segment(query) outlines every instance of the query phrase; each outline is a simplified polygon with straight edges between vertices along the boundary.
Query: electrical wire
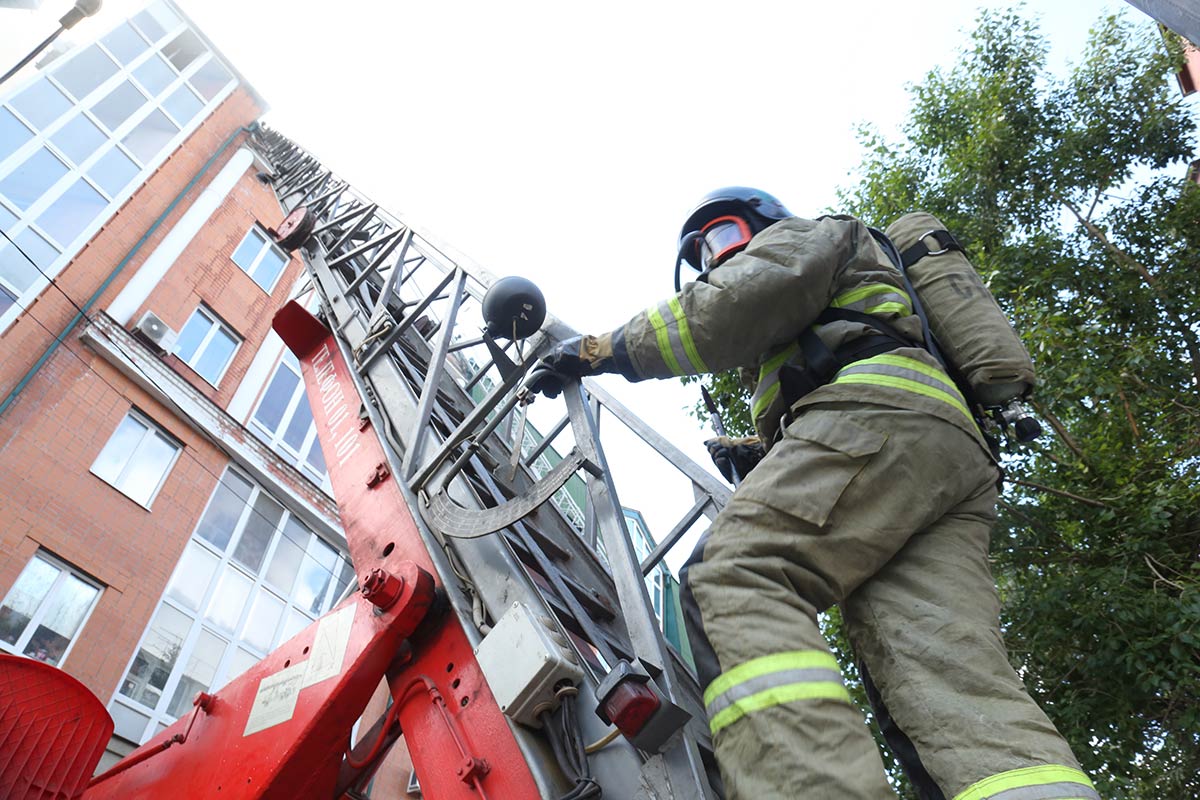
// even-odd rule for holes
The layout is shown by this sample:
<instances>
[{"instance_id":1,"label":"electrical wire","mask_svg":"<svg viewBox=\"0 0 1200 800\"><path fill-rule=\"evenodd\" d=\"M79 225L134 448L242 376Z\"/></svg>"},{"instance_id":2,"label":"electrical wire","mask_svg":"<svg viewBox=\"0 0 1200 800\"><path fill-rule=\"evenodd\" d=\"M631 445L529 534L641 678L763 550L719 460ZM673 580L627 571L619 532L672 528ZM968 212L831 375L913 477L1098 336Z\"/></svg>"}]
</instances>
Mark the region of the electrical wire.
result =
<instances>
[{"instance_id":1,"label":"electrical wire","mask_svg":"<svg viewBox=\"0 0 1200 800\"><path fill-rule=\"evenodd\" d=\"M156 389L175 413L185 420L189 416L174 400L167 391L142 369L131 353L99 326L94 318L80 307L74 300L58 283L56 279L44 271L4 230L0 229L0 235L10 243L88 323L96 327L97 331ZM181 447L179 451L204 472L214 478L217 483L240 497L237 489L211 470L185 447ZM90 373L118 395L124 396L125 392L114 385L71 348L67 346L66 351ZM56 339L65 338L67 331L57 335L30 311L29 307L17 300L13 301L36 325ZM236 461L224 444L206 432L198 431L202 438L229 458L232 463ZM340 576L302 549L302 558L310 561L322 572L326 573L335 584ZM272 530L278 528L279 524L262 513L252 503L246 503L251 513L269 524ZM286 531L281 531L281 535L286 536Z\"/></svg>"},{"instance_id":2,"label":"electrical wire","mask_svg":"<svg viewBox=\"0 0 1200 800\"><path fill-rule=\"evenodd\" d=\"M555 695L559 702L558 709L544 712L540 717L552 750L560 766L575 785L558 800L593 800L602 797L602 788L591 775L586 750L581 740L576 705L578 689L571 684L565 684L556 690Z\"/></svg>"}]
</instances>

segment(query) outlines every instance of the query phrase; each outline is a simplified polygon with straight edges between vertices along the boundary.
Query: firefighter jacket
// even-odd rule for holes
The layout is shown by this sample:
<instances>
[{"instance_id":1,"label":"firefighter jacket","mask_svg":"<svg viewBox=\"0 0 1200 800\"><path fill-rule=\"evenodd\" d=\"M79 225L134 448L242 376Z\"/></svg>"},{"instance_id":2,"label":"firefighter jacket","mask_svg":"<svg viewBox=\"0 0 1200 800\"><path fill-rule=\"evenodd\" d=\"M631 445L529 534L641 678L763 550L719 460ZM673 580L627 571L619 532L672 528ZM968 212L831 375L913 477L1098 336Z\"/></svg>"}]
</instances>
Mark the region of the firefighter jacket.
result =
<instances>
[{"instance_id":1,"label":"firefighter jacket","mask_svg":"<svg viewBox=\"0 0 1200 800\"><path fill-rule=\"evenodd\" d=\"M757 431L768 448L775 439L786 414L816 403L854 402L914 410L936 416L959 427L988 449L961 394L933 356L920 346L922 330L901 276L863 222L849 216L827 216L814 220L791 218L777 222L755 236L745 249L709 273L707 281L688 283L679 294L644 311L611 334L614 367L630 381L748 368L756 377L751 405ZM914 343L911 348L902 348L846 364L825 384L787 406L780 388L780 368L803 368L803 355L798 338L826 308L842 308L878 316ZM857 338L878 333L865 323L838 320L814 327L816 334L834 352Z\"/></svg>"}]
</instances>

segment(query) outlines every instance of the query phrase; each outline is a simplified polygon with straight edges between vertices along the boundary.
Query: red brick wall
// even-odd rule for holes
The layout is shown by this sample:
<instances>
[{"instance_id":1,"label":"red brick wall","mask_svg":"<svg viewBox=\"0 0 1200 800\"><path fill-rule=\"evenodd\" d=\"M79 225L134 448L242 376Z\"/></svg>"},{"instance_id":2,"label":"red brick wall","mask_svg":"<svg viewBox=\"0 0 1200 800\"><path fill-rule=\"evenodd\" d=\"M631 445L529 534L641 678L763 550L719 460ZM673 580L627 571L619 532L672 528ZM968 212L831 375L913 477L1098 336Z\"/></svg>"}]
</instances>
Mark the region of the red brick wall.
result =
<instances>
[{"instance_id":1,"label":"red brick wall","mask_svg":"<svg viewBox=\"0 0 1200 800\"><path fill-rule=\"evenodd\" d=\"M24 401L6 413L0 433L0 593L6 593L33 554L41 547L87 573L106 585L96 608L62 666L106 702L110 698L228 458L73 338L41 370L37 380L54 384L42 403ZM136 406L185 446L148 511L89 471L103 446L131 407Z\"/></svg>"},{"instance_id":2,"label":"red brick wall","mask_svg":"<svg viewBox=\"0 0 1200 800\"><path fill-rule=\"evenodd\" d=\"M6 593L34 553L41 547L95 578L106 587L63 666L107 703L114 690L228 458L78 341L76 328L0 419L0 597ZM115 214L58 277L58 284L81 306L232 133L254 121L261 111L249 94L239 89L232 94ZM90 472L90 467L122 418L135 405L185 446L148 511ZM189 271L187 281L167 280L162 293L211 293L214 308L252 342L243 348L217 399L224 405L269 323L269 300L247 277ZM50 286L0 338L0 398L6 395L75 313L75 307ZM93 309L98 312L113 299L238 146L234 142L139 250ZM271 189L257 184L250 170L219 215L261 213L271 220ZM234 246L246 228L238 218L238 230L224 230L209 244L197 241L194 247L221 250ZM219 283L215 291L204 287L205 279ZM280 286L295 278L296 264Z\"/></svg>"},{"instance_id":3,"label":"red brick wall","mask_svg":"<svg viewBox=\"0 0 1200 800\"><path fill-rule=\"evenodd\" d=\"M242 340L232 362L215 388L172 355L167 361L196 388L222 407L227 406L268 331L275 311L286 302L289 291L304 268L299 258L293 255L270 296L233 261L231 256L249 229L258 221L265 227L274 228L282 221L283 213L272 188L256 179L257 166L251 165L211 217L207 227L194 238L132 318L137 320L144 311L152 311L178 332L202 302L216 313Z\"/></svg>"}]
</instances>

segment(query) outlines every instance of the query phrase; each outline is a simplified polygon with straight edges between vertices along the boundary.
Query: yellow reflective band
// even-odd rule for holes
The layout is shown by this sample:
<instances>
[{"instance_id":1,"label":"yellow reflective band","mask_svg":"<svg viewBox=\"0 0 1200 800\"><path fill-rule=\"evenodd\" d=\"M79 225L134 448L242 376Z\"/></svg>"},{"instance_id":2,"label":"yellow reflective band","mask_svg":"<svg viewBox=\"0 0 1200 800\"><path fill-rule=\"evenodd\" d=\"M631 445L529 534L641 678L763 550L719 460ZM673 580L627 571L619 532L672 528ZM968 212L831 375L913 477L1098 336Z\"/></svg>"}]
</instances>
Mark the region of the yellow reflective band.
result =
<instances>
[{"instance_id":1,"label":"yellow reflective band","mask_svg":"<svg viewBox=\"0 0 1200 800\"><path fill-rule=\"evenodd\" d=\"M975 424L972 417L964 404L956 398L947 393L912 380L900 377L871 374L846 374L835 379L834 384L858 384L877 385L905 390L944 402L961 412L971 425Z\"/></svg>"},{"instance_id":2,"label":"yellow reflective band","mask_svg":"<svg viewBox=\"0 0 1200 800\"><path fill-rule=\"evenodd\" d=\"M667 302L676 320L681 341L693 369L698 373L705 373L709 371L699 354L689 328L686 316L677 297L673 297Z\"/></svg>"},{"instance_id":3,"label":"yellow reflective band","mask_svg":"<svg viewBox=\"0 0 1200 800\"><path fill-rule=\"evenodd\" d=\"M678 362L672 349L665 321L656 306L648 309L647 313L649 320L654 328L661 357L674 375L681 376L685 374Z\"/></svg>"},{"instance_id":4,"label":"yellow reflective band","mask_svg":"<svg viewBox=\"0 0 1200 800\"><path fill-rule=\"evenodd\" d=\"M709 705L717 697L731 688L748 680L776 672L799 669L823 668L841 672L837 661L829 652L815 650L781 652L753 659L719 675L706 689L704 695L704 705Z\"/></svg>"},{"instance_id":5,"label":"yellow reflective band","mask_svg":"<svg viewBox=\"0 0 1200 800\"><path fill-rule=\"evenodd\" d=\"M892 294L907 298L907 293L899 288L884 284L873 284L845 292L837 296L831 301L830 305L837 308L844 307L865 298L881 294ZM909 310L910 306L904 310Z\"/></svg>"},{"instance_id":6,"label":"yellow reflective band","mask_svg":"<svg viewBox=\"0 0 1200 800\"><path fill-rule=\"evenodd\" d=\"M838 700L849 704L851 700L848 691L841 683L828 681L822 682L798 683L772 688L737 701L710 719L710 732L714 734L750 713L790 702L801 700L824 699Z\"/></svg>"},{"instance_id":7,"label":"yellow reflective band","mask_svg":"<svg viewBox=\"0 0 1200 800\"><path fill-rule=\"evenodd\" d=\"M908 357L889 354L883 354L856 362L854 366L858 367L867 364L881 364L915 371L942 383L958 394L958 389L946 373L940 369L928 365L918 360Z\"/></svg>"},{"instance_id":8,"label":"yellow reflective band","mask_svg":"<svg viewBox=\"0 0 1200 800\"><path fill-rule=\"evenodd\" d=\"M755 400L752 409L752 418L757 419L770 405L778 394L781 386L776 382L765 391L762 396Z\"/></svg>"},{"instance_id":9,"label":"yellow reflective band","mask_svg":"<svg viewBox=\"0 0 1200 800\"><path fill-rule=\"evenodd\" d=\"M1087 775L1076 769L1055 765L1017 769L996 774L974 784L956 796L952 800L983 800L1008 790L1059 783L1074 783L1083 785L1091 791L1084 796L1086 798L1097 797L1094 787ZM1071 800L1065 796L1062 800Z\"/></svg>"},{"instance_id":10,"label":"yellow reflective band","mask_svg":"<svg viewBox=\"0 0 1200 800\"><path fill-rule=\"evenodd\" d=\"M760 381L766 376L782 367L785 362L799 349L798 343L793 343L782 351L764 363L760 369L759 377Z\"/></svg>"},{"instance_id":11,"label":"yellow reflective band","mask_svg":"<svg viewBox=\"0 0 1200 800\"><path fill-rule=\"evenodd\" d=\"M896 313L902 316L906 316L911 313L908 307L898 302L886 302L878 305L865 308L865 313L873 314L877 315L892 312Z\"/></svg>"}]
</instances>

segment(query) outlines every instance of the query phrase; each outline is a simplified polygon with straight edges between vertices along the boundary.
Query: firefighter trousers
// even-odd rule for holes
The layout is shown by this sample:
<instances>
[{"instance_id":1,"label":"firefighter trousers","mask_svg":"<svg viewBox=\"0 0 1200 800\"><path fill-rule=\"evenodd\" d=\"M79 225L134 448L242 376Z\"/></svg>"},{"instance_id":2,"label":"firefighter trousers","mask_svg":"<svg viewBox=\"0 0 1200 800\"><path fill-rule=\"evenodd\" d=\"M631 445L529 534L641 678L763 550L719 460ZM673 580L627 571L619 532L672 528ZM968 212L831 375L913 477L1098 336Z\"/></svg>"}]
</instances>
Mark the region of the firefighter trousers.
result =
<instances>
[{"instance_id":1,"label":"firefighter trousers","mask_svg":"<svg viewBox=\"0 0 1200 800\"><path fill-rule=\"evenodd\" d=\"M869 671L889 740L925 800L1100 800L1064 740L1026 691L1009 663L998 626L999 601L987 561L988 540L995 513L997 471L978 442L948 422L914 411L864 404L837 403L806 408L744 482L701 541L682 574L685 614L728 800L877 800L893 798L875 742L842 682L839 668L818 627L817 614L837 604L859 661Z\"/></svg>"}]
</instances>

